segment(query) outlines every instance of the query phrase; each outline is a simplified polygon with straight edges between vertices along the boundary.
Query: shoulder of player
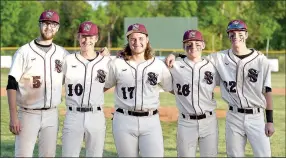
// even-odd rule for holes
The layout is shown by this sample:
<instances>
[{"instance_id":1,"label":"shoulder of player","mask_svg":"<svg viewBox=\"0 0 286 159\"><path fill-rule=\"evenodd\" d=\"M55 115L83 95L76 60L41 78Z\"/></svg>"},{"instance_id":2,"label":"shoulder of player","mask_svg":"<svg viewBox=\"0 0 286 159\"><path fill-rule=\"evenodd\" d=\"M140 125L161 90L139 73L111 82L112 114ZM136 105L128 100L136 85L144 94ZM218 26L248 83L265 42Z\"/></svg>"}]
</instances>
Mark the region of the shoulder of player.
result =
<instances>
[{"instance_id":1,"label":"shoulder of player","mask_svg":"<svg viewBox=\"0 0 286 159\"><path fill-rule=\"evenodd\" d=\"M268 57L263 54L262 52L258 51L257 50L258 55L258 59L262 61L264 63L269 63Z\"/></svg>"},{"instance_id":2,"label":"shoulder of player","mask_svg":"<svg viewBox=\"0 0 286 159\"><path fill-rule=\"evenodd\" d=\"M73 54L69 54L64 57L64 60L67 61L72 61L77 60L75 56L76 53L71 53Z\"/></svg>"},{"instance_id":3,"label":"shoulder of player","mask_svg":"<svg viewBox=\"0 0 286 159\"><path fill-rule=\"evenodd\" d=\"M109 63L113 60L110 56L103 56L99 54L97 58L99 58L99 62L108 64Z\"/></svg>"},{"instance_id":4,"label":"shoulder of player","mask_svg":"<svg viewBox=\"0 0 286 159\"><path fill-rule=\"evenodd\" d=\"M210 53L210 55L212 55L223 56L228 54L229 50L230 49L225 49L227 50L216 51L218 52Z\"/></svg>"},{"instance_id":5,"label":"shoulder of player","mask_svg":"<svg viewBox=\"0 0 286 159\"><path fill-rule=\"evenodd\" d=\"M57 48L55 49L59 52L61 52L65 55L69 55L70 54L65 48L54 43L52 44Z\"/></svg>"},{"instance_id":6,"label":"shoulder of player","mask_svg":"<svg viewBox=\"0 0 286 159\"><path fill-rule=\"evenodd\" d=\"M126 63L124 59L122 58L111 58L110 64L113 65L121 65Z\"/></svg>"},{"instance_id":7,"label":"shoulder of player","mask_svg":"<svg viewBox=\"0 0 286 159\"><path fill-rule=\"evenodd\" d=\"M201 57L204 59L208 59L207 60L210 58L213 58L224 57L228 55L229 49L225 50L223 50L211 53L209 55Z\"/></svg>"},{"instance_id":8,"label":"shoulder of player","mask_svg":"<svg viewBox=\"0 0 286 159\"><path fill-rule=\"evenodd\" d=\"M31 50L30 45L29 47L29 43L28 43L24 45L20 47L19 47L15 53L24 55L25 54L29 53Z\"/></svg>"},{"instance_id":9,"label":"shoulder of player","mask_svg":"<svg viewBox=\"0 0 286 159\"><path fill-rule=\"evenodd\" d=\"M155 59L150 59L150 62L153 64L161 66L166 66L165 62L162 60L155 57L153 58Z\"/></svg>"}]
</instances>

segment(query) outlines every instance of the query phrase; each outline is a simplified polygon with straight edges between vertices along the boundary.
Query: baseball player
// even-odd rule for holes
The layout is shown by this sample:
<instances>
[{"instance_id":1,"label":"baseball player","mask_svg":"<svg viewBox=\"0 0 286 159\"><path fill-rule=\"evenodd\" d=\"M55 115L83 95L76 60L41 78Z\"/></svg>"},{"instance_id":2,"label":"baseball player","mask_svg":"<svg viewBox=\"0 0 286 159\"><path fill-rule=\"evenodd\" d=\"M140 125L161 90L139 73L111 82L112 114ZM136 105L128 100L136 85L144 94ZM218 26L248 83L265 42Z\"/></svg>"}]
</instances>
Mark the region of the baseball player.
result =
<instances>
[{"instance_id":1,"label":"baseball player","mask_svg":"<svg viewBox=\"0 0 286 159\"><path fill-rule=\"evenodd\" d=\"M195 157L196 155L197 144L199 144L200 156L203 157L216 157L218 150L218 126L215 112L216 102L213 96L213 92L216 85L219 84L219 76L217 73L215 68L211 62L201 58L202 51L205 47L203 36L198 30L189 30L184 33L183 40L183 46L185 51L186 57L177 59L170 70L173 78L173 87L176 98L176 104L179 110L178 126L177 131L177 147L178 157Z\"/></svg>"},{"instance_id":2,"label":"baseball player","mask_svg":"<svg viewBox=\"0 0 286 159\"><path fill-rule=\"evenodd\" d=\"M38 136L39 148L39 157L55 157L58 127L58 110L55 108L60 104L61 100L62 80L63 76L62 69L63 59L68 53L65 49L57 45L52 42L54 37L58 31L59 27L59 16L57 12L51 10L47 10L40 15L39 22L40 36L28 43L18 49L14 55L8 78L7 93L10 112L10 131L16 136L15 143L15 157L32 157L35 144ZM20 107L17 109L16 104Z\"/></svg>"},{"instance_id":3,"label":"baseball player","mask_svg":"<svg viewBox=\"0 0 286 159\"><path fill-rule=\"evenodd\" d=\"M138 157L139 155L143 157L164 157L164 152L162 130L158 113L160 86L166 91L172 91L172 79L169 71L164 62L157 59L153 56L148 36L148 33L144 25L137 23L129 26L126 35L128 39L128 43L125 48L121 58L117 58L112 61L110 65L109 74L105 86L105 91L114 86L115 86L115 111L112 125L113 127L113 134L117 151L119 157Z\"/></svg>"},{"instance_id":4,"label":"baseball player","mask_svg":"<svg viewBox=\"0 0 286 159\"><path fill-rule=\"evenodd\" d=\"M216 67L221 77L221 91L223 99L229 104L229 111L227 112L226 123L226 149L228 157L244 157L246 141L249 140L255 157L271 157L271 151L269 137L273 135L274 131L273 120L273 110L271 90L271 72L269 63L264 55L254 49L250 49L246 47L246 40L248 36L247 27L245 23L241 20L233 20L228 24L227 31L231 44L231 49L225 50L212 54L207 57ZM174 56L170 56L166 63L169 63L173 60ZM264 112L265 108L266 120L266 125L264 121Z\"/></svg>"},{"instance_id":5,"label":"baseball player","mask_svg":"<svg viewBox=\"0 0 286 159\"><path fill-rule=\"evenodd\" d=\"M78 39L80 46L80 52L66 56L63 69L65 82L66 100L67 111L64 123L62 141L62 157L79 157L83 138L85 141L86 157L102 157L103 153L106 127L105 124L105 117L103 112L104 94L103 90L108 70L108 64L111 59L109 56L103 56L94 51L95 44L98 40L98 26L89 21L81 23L78 30Z\"/></svg>"}]
</instances>

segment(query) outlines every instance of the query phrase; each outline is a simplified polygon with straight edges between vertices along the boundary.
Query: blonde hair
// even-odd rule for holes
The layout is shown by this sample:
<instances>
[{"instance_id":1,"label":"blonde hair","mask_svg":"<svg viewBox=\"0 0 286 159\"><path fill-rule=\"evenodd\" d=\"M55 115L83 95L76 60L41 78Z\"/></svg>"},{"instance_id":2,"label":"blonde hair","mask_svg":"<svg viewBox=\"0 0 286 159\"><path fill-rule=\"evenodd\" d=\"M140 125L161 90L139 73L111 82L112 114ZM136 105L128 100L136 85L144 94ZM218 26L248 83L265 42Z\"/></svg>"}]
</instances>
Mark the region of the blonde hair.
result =
<instances>
[{"instance_id":1,"label":"blonde hair","mask_svg":"<svg viewBox=\"0 0 286 159\"><path fill-rule=\"evenodd\" d=\"M130 47L128 42L125 46L121 55L124 60L130 60L132 56L132 52ZM152 49L150 44L148 41L146 48L145 53L144 51L144 56L145 60L148 60L154 57L153 49Z\"/></svg>"}]
</instances>

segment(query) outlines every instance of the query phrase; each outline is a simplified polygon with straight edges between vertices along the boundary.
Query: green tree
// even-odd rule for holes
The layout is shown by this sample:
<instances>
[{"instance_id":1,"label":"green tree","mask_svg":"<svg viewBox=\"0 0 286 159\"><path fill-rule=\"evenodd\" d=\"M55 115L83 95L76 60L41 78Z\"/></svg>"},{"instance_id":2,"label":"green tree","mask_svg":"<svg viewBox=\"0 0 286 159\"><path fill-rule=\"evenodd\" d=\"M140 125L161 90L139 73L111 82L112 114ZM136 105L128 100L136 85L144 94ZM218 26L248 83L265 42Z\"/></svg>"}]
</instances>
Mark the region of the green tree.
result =
<instances>
[{"instance_id":1,"label":"green tree","mask_svg":"<svg viewBox=\"0 0 286 159\"><path fill-rule=\"evenodd\" d=\"M89 4L85 1L64 1L60 3L59 11L60 17L60 29L58 34L55 39L55 42L63 46L77 46L77 34L78 28L80 24L81 23L85 21L91 20L92 18L93 11L91 5Z\"/></svg>"},{"instance_id":2,"label":"green tree","mask_svg":"<svg viewBox=\"0 0 286 159\"><path fill-rule=\"evenodd\" d=\"M157 4L157 9L156 13L158 16L173 17L187 17L196 16L197 14L197 7L198 9L197 2L195 1L176 1L172 0L174 1L158 1Z\"/></svg>"},{"instance_id":3,"label":"green tree","mask_svg":"<svg viewBox=\"0 0 286 159\"><path fill-rule=\"evenodd\" d=\"M264 28L266 31L263 36L268 36L266 37L262 37L260 41L260 45L263 45L262 48L265 48L266 38L269 37L270 41L270 49L275 50L285 50L286 48L286 38L285 40L286 34L285 36L286 30L286 12L285 14L286 6L286 1L255 1L254 4L256 8L256 10L259 15L263 15L264 18L268 20L268 25L264 26ZM264 25L264 20L263 23Z\"/></svg>"},{"instance_id":4,"label":"green tree","mask_svg":"<svg viewBox=\"0 0 286 159\"><path fill-rule=\"evenodd\" d=\"M13 36L13 41L16 43L13 45L18 46L20 46L30 41L40 35L39 26L39 19L40 15L43 11L44 10L41 3L37 1L30 1L26 2L21 2L21 7L22 9L19 15L18 14L19 17L17 29L14 33L18 36Z\"/></svg>"},{"instance_id":5,"label":"green tree","mask_svg":"<svg viewBox=\"0 0 286 159\"><path fill-rule=\"evenodd\" d=\"M149 11L153 9L152 3L149 1L109 1L105 8L108 24L104 27L107 29L105 33L107 34L109 32L111 36L111 40L112 42L111 46L114 47L120 47L124 45L124 38L125 34L124 25L124 18L127 17L148 17L152 16L152 12ZM106 38L107 40L107 35Z\"/></svg>"},{"instance_id":6,"label":"green tree","mask_svg":"<svg viewBox=\"0 0 286 159\"><path fill-rule=\"evenodd\" d=\"M22 9L21 8L21 2L16 1L10 2L12 1L1 1L1 42L1 47L15 46L15 42L13 42L13 36L17 36L14 34L17 29L18 29L19 25L18 21L19 19L19 15Z\"/></svg>"}]
</instances>

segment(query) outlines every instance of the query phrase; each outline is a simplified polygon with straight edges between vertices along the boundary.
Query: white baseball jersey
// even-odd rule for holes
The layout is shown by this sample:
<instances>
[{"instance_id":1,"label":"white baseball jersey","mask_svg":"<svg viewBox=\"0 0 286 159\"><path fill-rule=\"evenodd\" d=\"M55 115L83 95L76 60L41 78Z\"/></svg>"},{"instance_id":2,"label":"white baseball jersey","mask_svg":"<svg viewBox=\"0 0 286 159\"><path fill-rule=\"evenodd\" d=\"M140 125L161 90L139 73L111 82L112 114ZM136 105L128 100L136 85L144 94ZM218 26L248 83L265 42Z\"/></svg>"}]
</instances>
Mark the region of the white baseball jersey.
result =
<instances>
[{"instance_id":1,"label":"white baseball jersey","mask_svg":"<svg viewBox=\"0 0 286 159\"><path fill-rule=\"evenodd\" d=\"M10 70L9 74L15 78L19 85L19 89L17 92L17 105L21 107L32 109L41 108L51 108L55 107L60 104L61 100L61 93L63 73L62 72L63 59L68 53L65 49L53 43L51 49L47 53L38 48L33 40L29 43L19 48L13 57L13 61Z\"/></svg>"},{"instance_id":2,"label":"white baseball jersey","mask_svg":"<svg viewBox=\"0 0 286 159\"><path fill-rule=\"evenodd\" d=\"M173 88L175 93L176 99L176 104L178 108L181 113L192 114L198 114L196 115L204 114L206 111L209 112L213 111L216 107L216 102L213 96L213 91L215 87L219 82L219 76L215 68L212 63L208 61L203 59L202 61L195 63L190 60L186 57L184 58L177 58L174 64L172 69L170 70L173 78Z\"/></svg>"},{"instance_id":3,"label":"white baseball jersey","mask_svg":"<svg viewBox=\"0 0 286 159\"><path fill-rule=\"evenodd\" d=\"M172 91L172 80L171 75L168 69L165 64L161 61L155 58L150 59L138 65L132 61L126 61L120 58L116 58L111 62L110 67L108 78L105 84L105 88L110 88L116 85L115 90L115 107L124 109L133 110L144 110L157 109L160 104L159 97L159 92L161 87L166 91Z\"/></svg>"},{"instance_id":4,"label":"white baseball jersey","mask_svg":"<svg viewBox=\"0 0 286 159\"><path fill-rule=\"evenodd\" d=\"M111 60L109 56L103 56L99 54L94 60L90 62L86 59L78 52L78 53L68 55L65 59L64 70L65 79L66 101L66 106L83 107L98 107L104 105L104 95L103 90L106 79L109 69L108 64Z\"/></svg>"},{"instance_id":5,"label":"white baseball jersey","mask_svg":"<svg viewBox=\"0 0 286 159\"><path fill-rule=\"evenodd\" d=\"M221 79L221 87L222 95L223 99L229 103L229 105L234 106L241 108L250 108L257 107L266 108L266 100L263 94L265 91L265 87L271 87L271 73L270 66L266 58L263 54L259 54L256 50L252 49L253 53L247 57L242 59L238 58L230 49L211 54L205 58L209 59L213 63L218 71L220 75Z\"/></svg>"}]
</instances>

